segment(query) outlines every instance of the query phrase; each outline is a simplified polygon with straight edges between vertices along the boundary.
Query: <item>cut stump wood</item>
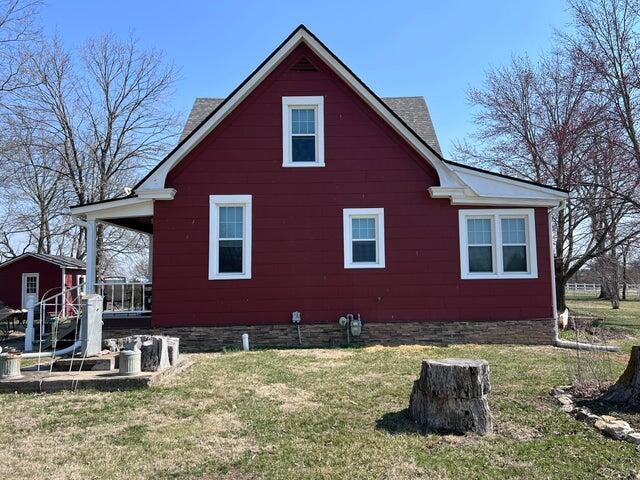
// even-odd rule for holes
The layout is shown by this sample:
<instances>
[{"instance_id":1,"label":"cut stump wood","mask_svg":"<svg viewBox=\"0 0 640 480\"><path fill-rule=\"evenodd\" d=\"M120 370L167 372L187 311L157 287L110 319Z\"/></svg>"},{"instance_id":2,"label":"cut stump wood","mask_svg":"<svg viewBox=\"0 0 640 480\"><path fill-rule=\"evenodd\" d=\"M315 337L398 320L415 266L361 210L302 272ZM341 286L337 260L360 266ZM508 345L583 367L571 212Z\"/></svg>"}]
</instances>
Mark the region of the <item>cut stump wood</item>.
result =
<instances>
[{"instance_id":1,"label":"cut stump wood","mask_svg":"<svg viewBox=\"0 0 640 480\"><path fill-rule=\"evenodd\" d=\"M421 427L431 431L463 434L467 432L474 432L481 435L491 434L493 430L491 413L488 405L487 396L490 391L490 371L488 363L482 360L460 359L446 359L444 360L423 360L420 377L414 383L410 399L410 413L415 422Z\"/></svg>"},{"instance_id":2,"label":"cut stump wood","mask_svg":"<svg viewBox=\"0 0 640 480\"><path fill-rule=\"evenodd\" d=\"M630 358L625 370L614 385L603 395L602 400L612 403L619 404L634 408L640 407L640 346L633 346L631 350Z\"/></svg>"}]
</instances>

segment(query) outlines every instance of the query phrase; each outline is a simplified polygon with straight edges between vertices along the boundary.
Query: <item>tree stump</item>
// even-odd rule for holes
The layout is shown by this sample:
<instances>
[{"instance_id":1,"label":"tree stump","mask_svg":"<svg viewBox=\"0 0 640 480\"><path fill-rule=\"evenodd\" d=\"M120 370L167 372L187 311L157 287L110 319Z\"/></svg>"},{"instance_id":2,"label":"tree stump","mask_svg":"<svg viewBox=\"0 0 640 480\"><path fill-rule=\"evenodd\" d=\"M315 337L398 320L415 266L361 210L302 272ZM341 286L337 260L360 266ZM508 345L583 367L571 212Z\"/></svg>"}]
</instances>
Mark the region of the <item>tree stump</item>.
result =
<instances>
[{"instance_id":1,"label":"tree stump","mask_svg":"<svg viewBox=\"0 0 640 480\"><path fill-rule=\"evenodd\" d=\"M640 407L640 346L633 346L628 364L625 370L614 385L603 395L602 400L612 403L619 404L623 404L628 407Z\"/></svg>"},{"instance_id":2,"label":"tree stump","mask_svg":"<svg viewBox=\"0 0 640 480\"><path fill-rule=\"evenodd\" d=\"M463 434L467 432L474 432L484 436L493 432L492 419L486 395L490 392L489 364L482 360L456 359L446 359L444 360L423 360L420 377L414 383L409 406L410 413L415 422L421 427L432 431Z\"/></svg>"}]
</instances>

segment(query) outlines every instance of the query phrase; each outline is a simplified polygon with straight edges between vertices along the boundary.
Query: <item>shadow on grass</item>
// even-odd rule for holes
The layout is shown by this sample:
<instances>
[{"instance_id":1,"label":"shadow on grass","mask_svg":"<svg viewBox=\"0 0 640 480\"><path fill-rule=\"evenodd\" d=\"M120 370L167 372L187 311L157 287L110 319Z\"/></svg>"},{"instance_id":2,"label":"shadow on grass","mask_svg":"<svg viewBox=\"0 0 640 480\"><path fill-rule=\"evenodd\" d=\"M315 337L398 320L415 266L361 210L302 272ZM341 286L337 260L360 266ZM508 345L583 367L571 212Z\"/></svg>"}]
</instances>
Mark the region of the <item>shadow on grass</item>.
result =
<instances>
[{"instance_id":1,"label":"shadow on grass","mask_svg":"<svg viewBox=\"0 0 640 480\"><path fill-rule=\"evenodd\" d=\"M596 398L576 400L575 405L579 407L587 407L594 413L598 415L615 415L617 413L636 415L640 414L640 406L636 405L629 406L622 404L614 403L606 401L601 397Z\"/></svg>"},{"instance_id":2,"label":"shadow on grass","mask_svg":"<svg viewBox=\"0 0 640 480\"><path fill-rule=\"evenodd\" d=\"M409 414L409 408L394 412L390 412L385 414L376 421L376 429L386 431L393 434L406 433L424 434L424 431L414 423Z\"/></svg>"}]
</instances>

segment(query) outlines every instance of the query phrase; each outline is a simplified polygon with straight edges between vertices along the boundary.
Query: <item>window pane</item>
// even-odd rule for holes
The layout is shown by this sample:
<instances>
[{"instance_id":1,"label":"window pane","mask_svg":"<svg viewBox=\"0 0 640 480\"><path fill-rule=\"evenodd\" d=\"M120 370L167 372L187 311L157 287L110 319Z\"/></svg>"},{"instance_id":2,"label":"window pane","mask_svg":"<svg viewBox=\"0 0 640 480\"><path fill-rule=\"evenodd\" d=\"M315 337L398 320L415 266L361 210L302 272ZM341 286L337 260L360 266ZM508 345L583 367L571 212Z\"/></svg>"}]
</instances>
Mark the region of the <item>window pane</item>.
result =
<instances>
[{"instance_id":1,"label":"window pane","mask_svg":"<svg viewBox=\"0 0 640 480\"><path fill-rule=\"evenodd\" d=\"M367 239L371 240L376 238L375 235L375 218L352 218L352 239L357 240L363 239Z\"/></svg>"},{"instance_id":2,"label":"window pane","mask_svg":"<svg viewBox=\"0 0 640 480\"><path fill-rule=\"evenodd\" d=\"M291 113L292 113L292 134L315 134L315 109L293 109Z\"/></svg>"},{"instance_id":3,"label":"window pane","mask_svg":"<svg viewBox=\"0 0 640 480\"><path fill-rule=\"evenodd\" d=\"M242 248L242 240L219 240L219 273L243 273Z\"/></svg>"},{"instance_id":4,"label":"window pane","mask_svg":"<svg viewBox=\"0 0 640 480\"><path fill-rule=\"evenodd\" d=\"M503 256L504 272L527 272L526 246L503 246Z\"/></svg>"},{"instance_id":5,"label":"window pane","mask_svg":"<svg viewBox=\"0 0 640 480\"><path fill-rule=\"evenodd\" d=\"M489 245L492 243L491 220L489 219L467 219L468 243L471 245L477 244L482 245Z\"/></svg>"},{"instance_id":6,"label":"window pane","mask_svg":"<svg viewBox=\"0 0 640 480\"><path fill-rule=\"evenodd\" d=\"M352 246L353 250L353 263L362 262L376 262L376 244L375 240L368 240L366 241L354 241Z\"/></svg>"},{"instance_id":7,"label":"window pane","mask_svg":"<svg viewBox=\"0 0 640 480\"><path fill-rule=\"evenodd\" d=\"M26 293L29 294L35 294L36 292L36 288L37 282L36 277L32 276L28 276L26 280Z\"/></svg>"},{"instance_id":8,"label":"window pane","mask_svg":"<svg viewBox=\"0 0 640 480\"><path fill-rule=\"evenodd\" d=\"M493 271L492 258L492 250L491 246L471 246L468 248L469 266L469 272L473 272L477 273L482 272L486 272L490 273Z\"/></svg>"},{"instance_id":9,"label":"window pane","mask_svg":"<svg viewBox=\"0 0 640 480\"><path fill-rule=\"evenodd\" d=\"M525 218L508 218L501 220L502 238L503 244L522 244L526 243L525 224Z\"/></svg>"},{"instance_id":10,"label":"window pane","mask_svg":"<svg viewBox=\"0 0 640 480\"><path fill-rule=\"evenodd\" d=\"M315 136L294 136L292 139L292 162L315 162Z\"/></svg>"},{"instance_id":11,"label":"window pane","mask_svg":"<svg viewBox=\"0 0 640 480\"><path fill-rule=\"evenodd\" d=\"M239 239L243 238L243 207L220 207L219 212L219 238L222 239L232 238Z\"/></svg>"}]
</instances>

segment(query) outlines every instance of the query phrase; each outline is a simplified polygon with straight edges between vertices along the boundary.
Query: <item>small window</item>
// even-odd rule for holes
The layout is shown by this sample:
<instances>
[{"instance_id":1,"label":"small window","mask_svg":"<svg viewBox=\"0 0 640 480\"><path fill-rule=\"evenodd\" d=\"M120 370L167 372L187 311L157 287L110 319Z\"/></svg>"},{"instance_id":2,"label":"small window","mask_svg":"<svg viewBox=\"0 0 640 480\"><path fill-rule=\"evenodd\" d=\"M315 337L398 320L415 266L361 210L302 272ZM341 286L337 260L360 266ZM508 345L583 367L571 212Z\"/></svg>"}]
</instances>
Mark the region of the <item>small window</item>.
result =
<instances>
[{"instance_id":1,"label":"small window","mask_svg":"<svg viewBox=\"0 0 640 480\"><path fill-rule=\"evenodd\" d=\"M323 116L324 97L283 97L283 167L324 167L324 145Z\"/></svg>"},{"instance_id":2,"label":"small window","mask_svg":"<svg viewBox=\"0 0 640 480\"><path fill-rule=\"evenodd\" d=\"M384 210L380 208L373 208L369 209L343 209L344 246L344 267L349 269L360 268L385 268L384 229Z\"/></svg>"},{"instance_id":3,"label":"small window","mask_svg":"<svg viewBox=\"0 0 640 480\"><path fill-rule=\"evenodd\" d=\"M211 195L210 200L210 241L209 264L209 279L213 280L226 279L251 279L251 195Z\"/></svg>"},{"instance_id":4,"label":"small window","mask_svg":"<svg viewBox=\"0 0 640 480\"><path fill-rule=\"evenodd\" d=\"M460 210L460 231L461 274L463 279L514 278L537 278L537 267L535 233L535 219L533 209L516 209L486 210L479 209L475 210Z\"/></svg>"}]
</instances>

